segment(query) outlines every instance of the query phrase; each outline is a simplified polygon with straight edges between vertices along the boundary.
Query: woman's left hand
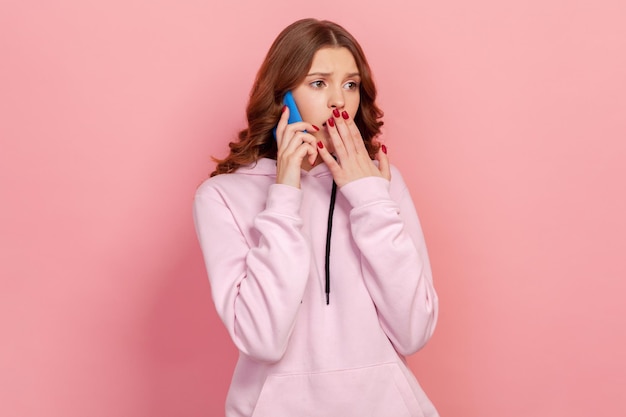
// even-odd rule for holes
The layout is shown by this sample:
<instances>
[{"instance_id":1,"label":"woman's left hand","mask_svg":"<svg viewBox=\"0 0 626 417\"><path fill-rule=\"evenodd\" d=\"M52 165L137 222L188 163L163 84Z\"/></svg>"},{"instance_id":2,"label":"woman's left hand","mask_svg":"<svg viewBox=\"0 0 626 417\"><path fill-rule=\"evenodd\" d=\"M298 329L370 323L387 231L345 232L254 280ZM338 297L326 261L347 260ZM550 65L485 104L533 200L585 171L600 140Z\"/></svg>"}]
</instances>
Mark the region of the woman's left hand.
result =
<instances>
[{"instance_id":1,"label":"woman's left hand","mask_svg":"<svg viewBox=\"0 0 626 417\"><path fill-rule=\"evenodd\" d=\"M318 153L329 168L338 187L342 186L352 181L369 176L377 176L391 180L390 168L385 146L381 146L375 157L379 163L377 167L370 158L358 128L346 111L340 112L336 109L333 116L325 124L335 151L336 160L324 146L322 142L318 142Z\"/></svg>"}]
</instances>

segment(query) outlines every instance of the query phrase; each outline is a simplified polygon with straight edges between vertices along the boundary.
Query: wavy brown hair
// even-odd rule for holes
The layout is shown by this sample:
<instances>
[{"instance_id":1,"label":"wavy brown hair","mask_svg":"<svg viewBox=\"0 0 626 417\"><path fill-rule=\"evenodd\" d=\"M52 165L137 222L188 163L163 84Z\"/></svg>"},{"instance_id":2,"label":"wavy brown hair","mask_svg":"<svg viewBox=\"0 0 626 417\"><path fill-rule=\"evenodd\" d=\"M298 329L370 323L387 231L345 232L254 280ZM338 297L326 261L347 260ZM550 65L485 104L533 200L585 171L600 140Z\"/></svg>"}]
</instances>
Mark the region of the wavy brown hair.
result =
<instances>
[{"instance_id":1,"label":"wavy brown hair","mask_svg":"<svg viewBox=\"0 0 626 417\"><path fill-rule=\"evenodd\" d=\"M225 159L213 159L218 163L212 176L236 171L239 167L253 163L264 157L276 159L277 147L272 131L280 117L282 106L282 98L286 92L301 84L310 68L315 54L319 49L327 47L346 48L352 53L361 77L359 109L354 117L354 121L359 129L371 159L378 150L379 146L371 141L381 132L383 111L375 103L377 93L369 65L361 48L355 38L340 25L326 20L302 19L291 24L280 33L271 46L257 74L246 110L248 127L239 132L238 141L229 143L230 153Z\"/></svg>"}]
</instances>

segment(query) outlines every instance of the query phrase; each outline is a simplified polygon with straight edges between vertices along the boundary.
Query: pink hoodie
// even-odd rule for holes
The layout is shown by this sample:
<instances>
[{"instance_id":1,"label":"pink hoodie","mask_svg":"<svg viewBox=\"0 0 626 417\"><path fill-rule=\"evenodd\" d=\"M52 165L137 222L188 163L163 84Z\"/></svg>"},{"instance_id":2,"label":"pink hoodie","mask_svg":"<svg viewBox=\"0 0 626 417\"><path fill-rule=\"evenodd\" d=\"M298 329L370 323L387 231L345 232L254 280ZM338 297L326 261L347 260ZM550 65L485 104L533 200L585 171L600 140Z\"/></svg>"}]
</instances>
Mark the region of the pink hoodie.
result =
<instances>
[{"instance_id":1,"label":"pink hoodie","mask_svg":"<svg viewBox=\"0 0 626 417\"><path fill-rule=\"evenodd\" d=\"M408 190L399 172L392 166L392 181L370 176L354 181L338 189L333 219L330 262L330 304L325 304L325 250L332 177L324 163L307 172L302 170L301 189L275 183L276 163L270 159L260 159L256 165L241 168L234 174L219 175L205 181L197 190L194 207L194 218L210 281L215 306L240 354L227 398L226 413L227 417L364 417L430 417L439 415L404 362L404 356L418 351L431 337L437 320L438 300L432 282L431 270L421 227Z\"/></svg>"}]
</instances>

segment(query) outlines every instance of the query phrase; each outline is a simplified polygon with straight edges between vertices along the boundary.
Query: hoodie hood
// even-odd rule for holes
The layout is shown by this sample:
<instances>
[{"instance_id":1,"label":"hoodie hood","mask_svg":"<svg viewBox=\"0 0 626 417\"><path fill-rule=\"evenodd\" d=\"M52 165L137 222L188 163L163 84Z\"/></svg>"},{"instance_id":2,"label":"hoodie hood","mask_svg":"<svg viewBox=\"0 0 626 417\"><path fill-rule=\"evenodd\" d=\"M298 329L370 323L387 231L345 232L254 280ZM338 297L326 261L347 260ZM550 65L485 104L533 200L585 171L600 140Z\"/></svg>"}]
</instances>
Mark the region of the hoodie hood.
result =
<instances>
[{"instance_id":1,"label":"hoodie hood","mask_svg":"<svg viewBox=\"0 0 626 417\"><path fill-rule=\"evenodd\" d=\"M238 168L236 172L237 174L252 175L256 175L274 177L276 176L276 160L268 158L262 158L254 163ZM311 176L319 178L324 177L331 176L329 169L325 163L320 163L308 171L301 169L301 176Z\"/></svg>"}]
</instances>

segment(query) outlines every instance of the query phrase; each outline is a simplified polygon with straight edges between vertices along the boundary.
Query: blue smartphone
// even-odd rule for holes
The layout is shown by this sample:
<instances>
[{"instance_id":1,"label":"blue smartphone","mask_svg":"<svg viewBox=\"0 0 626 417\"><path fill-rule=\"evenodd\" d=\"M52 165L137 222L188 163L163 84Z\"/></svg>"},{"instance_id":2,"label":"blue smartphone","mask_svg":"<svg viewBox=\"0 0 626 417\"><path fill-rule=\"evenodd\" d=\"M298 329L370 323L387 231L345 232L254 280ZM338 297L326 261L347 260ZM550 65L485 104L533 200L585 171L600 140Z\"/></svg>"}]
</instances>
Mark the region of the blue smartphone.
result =
<instances>
[{"instance_id":1,"label":"blue smartphone","mask_svg":"<svg viewBox=\"0 0 626 417\"><path fill-rule=\"evenodd\" d=\"M290 90L285 95L283 99L283 104L289 108L289 113L288 124L299 122L303 121L302 120L301 116L294 99ZM274 137L276 140L276 126L273 130Z\"/></svg>"}]
</instances>

